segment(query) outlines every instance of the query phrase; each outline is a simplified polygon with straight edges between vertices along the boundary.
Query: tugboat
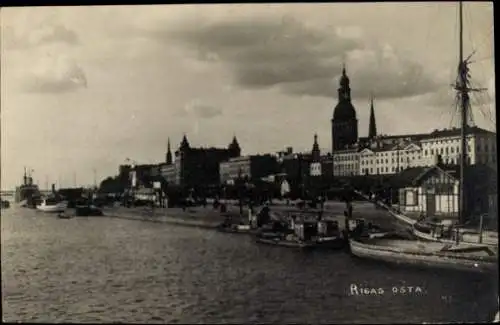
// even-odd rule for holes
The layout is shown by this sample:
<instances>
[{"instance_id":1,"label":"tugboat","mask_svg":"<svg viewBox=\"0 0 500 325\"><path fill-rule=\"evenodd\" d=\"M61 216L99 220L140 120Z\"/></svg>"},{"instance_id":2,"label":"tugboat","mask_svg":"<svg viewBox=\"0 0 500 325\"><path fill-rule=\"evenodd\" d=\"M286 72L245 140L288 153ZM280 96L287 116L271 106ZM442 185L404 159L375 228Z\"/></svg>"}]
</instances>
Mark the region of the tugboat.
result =
<instances>
[{"instance_id":1,"label":"tugboat","mask_svg":"<svg viewBox=\"0 0 500 325\"><path fill-rule=\"evenodd\" d=\"M40 197L41 197L39 189L37 185L33 183L33 179L30 172L28 175L25 167L24 171L23 182L20 186L16 187L15 194L15 202L22 206L22 207L35 208Z\"/></svg>"}]
</instances>

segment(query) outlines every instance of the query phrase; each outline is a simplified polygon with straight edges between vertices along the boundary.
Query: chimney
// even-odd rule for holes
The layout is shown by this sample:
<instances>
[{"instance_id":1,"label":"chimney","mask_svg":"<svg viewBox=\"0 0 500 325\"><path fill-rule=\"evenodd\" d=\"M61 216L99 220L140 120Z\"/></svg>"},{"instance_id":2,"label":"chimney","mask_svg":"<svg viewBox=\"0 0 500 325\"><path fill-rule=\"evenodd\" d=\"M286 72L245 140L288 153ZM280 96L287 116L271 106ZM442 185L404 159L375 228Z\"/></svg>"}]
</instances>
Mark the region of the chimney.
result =
<instances>
[{"instance_id":1,"label":"chimney","mask_svg":"<svg viewBox=\"0 0 500 325\"><path fill-rule=\"evenodd\" d=\"M56 192L55 188L55 184L53 183L51 186L51 190L54 195Z\"/></svg>"}]
</instances>

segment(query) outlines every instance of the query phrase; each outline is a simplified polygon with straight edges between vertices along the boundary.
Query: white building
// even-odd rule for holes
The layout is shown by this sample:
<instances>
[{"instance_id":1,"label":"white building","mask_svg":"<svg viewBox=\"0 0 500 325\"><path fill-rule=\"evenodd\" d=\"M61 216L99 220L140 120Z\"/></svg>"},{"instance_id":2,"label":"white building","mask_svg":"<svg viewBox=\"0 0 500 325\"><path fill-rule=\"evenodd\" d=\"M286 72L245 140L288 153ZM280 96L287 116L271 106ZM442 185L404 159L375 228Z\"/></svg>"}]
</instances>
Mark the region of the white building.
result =
<instances>
[{"instance_id":1,"label":"white building","mask_svg":"<svg viewBox=\"0 0 500 325\"><path fill-rule=\"evenodd\" d=\"M425 159L422 155L422 147L416 142L401 142L403 143L391 144L374 144L369 148L363 149L359 154L359 175L393 174L411 167L426 166L432 165L432 162Z\"/></svg>"},{"instance_id":2,"label":"white building","mask_svg":"<svg viewBox=\"0 0 500 325\"><path fill-rule=\"evenodd\" d=\"M346 149L342 150L334 151L332 156L333 160L333 176L350 176L359 175L359 151L357 147L356 148Z\"/></svg>"},{"instance_id":3,"label":"white building","mask_svg":"<svg viewBox=\"0 0 500 325\"><path fill-rule=\"evenodd\" d=\"M430 162L434 161L439 154L444 164L458 164L460 159L461 135L461 129L457 128L451 128L453 129L436 130L429 134L429 136L421 140L423 153L422 157ZM496 133L482 129L478 127L470 127L466 135L467 145L468 164L472 165L477 164L485 164L496 168Z\"/></svg>"}]
</instances>

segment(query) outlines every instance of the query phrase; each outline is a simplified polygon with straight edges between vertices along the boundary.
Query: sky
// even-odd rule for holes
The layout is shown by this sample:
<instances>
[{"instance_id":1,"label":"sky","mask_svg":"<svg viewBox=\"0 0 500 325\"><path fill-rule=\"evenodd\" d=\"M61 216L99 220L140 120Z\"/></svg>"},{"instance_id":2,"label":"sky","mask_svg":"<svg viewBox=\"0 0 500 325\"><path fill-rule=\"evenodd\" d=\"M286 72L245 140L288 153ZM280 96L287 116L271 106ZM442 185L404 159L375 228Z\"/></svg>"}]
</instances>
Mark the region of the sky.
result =
<instances>
[{"instance_id":1,"label":"sky","mask_svg":"<svg viewBox=\"0 0 500 325\"><path fill-rule=\"evenodd\" d=\"M33 170L33 178L44 188L46 183L64 186L87 185L118 173L118 166L128 158L139 163L158 163L164 161L168 137L176 149L184 133L192 146L216 147L227 146L235 134L244 154L275 152L292 145L295 151L311 150L315 132L321 148L331 148L331 119L337 100L337 89L343 62L351 82L352 100L357 112L360 136L367 136L370 94L373 94L378 133L404 134L451 127L458 122L451 83L455 80L458 58L458 5L454 3L378 3L154 5L132 6L27 7L1 8L1 189L12 189L19 183L25 166ZM488 89L473 96L473 117L475 125L495 131L493 39L493 3L465 3L464 7L464 37L465 55L472 54L471 76L474 86Z\"/></svg>"}]
</instances>

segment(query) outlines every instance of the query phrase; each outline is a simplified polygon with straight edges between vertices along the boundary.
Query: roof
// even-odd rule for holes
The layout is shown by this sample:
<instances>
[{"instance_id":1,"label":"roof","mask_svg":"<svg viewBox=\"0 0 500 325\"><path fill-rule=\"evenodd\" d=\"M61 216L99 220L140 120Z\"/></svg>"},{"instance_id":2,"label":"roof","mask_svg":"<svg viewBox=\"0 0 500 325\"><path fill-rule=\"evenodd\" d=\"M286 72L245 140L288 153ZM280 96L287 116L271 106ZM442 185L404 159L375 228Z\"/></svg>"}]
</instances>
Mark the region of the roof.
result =
<instances>
[{"instance_id":1,"label":"roof","mask_svg":"<svg viewBox=\"0 0 500 325\"><path fill-rule=\"evenodd\" d=\"M465 179L464 181L467 186L471 188L476 188L480 186L486 185L491 192L497 192L497 172L492 168L486 165L482 164L477 164L473 165L467 165L465 169ZM442 169L454 178L459 179L460 175L460 166L456 165L452 166L441 167Z\"/></svg>"},{"instance_id":2,"label":"roof","mask_svg":"<svg viewBox=\"0 0 500 325\"><path fill-rule=\"evenodd\" d=\"M393 176L390 180L391 186L399 188L403 187L414 186L420 183L429 172L433 170L438 170L449 175L456 180L458 180L460 176L460 167L456 165L452 166L440 166L437 165L429 167L415 167L404 170L400 173ZM474 188L481 187L485 185L491 193L497 193L497 174L495 170L485 165L470 165L465 167L465 183L468 188ZM478 181L480 180L488 180L486 181Z\"/></svg>"},{"instance_id":3,"label":"roof","mask_svg":"<svg viewBox=\"0 0 500 325\"><path fill-rule=\"evenodd\" d=\"M453 128L449 129L444 129L440 130L436 129L432 132L428 134L426 138L446 137L455 136L460 136L461 134L461 128ZM495 134L495 132L492 132L482 128L475 126L469 126L466 130L467 135L468 134Z\"/></svg>"},{"instance_id":4,"label":"roof","mask_svg":"<svg viewBox=\"0 0 500 325\"><path fill-rule=\"evenodd\" d=\"M389 182L392 187L400 188L403 187L413 186L416 180L420 178L429 170L434 167L413 167L404 170L397 174L396 174L390 178Z\"/></svg>"},{"instance_id":5,"label":"roof","mask_svg":"<svg viewBox=\"0 0 500 325\"><path fill-rule=\"evenodd\" d=\"M350 101L344 100L342 100L338 102L339 103L335 106L334 111L333 118L334 122L340 121L351 121L356 120L356 112L354 107Z\"/></svg>"}]
</instances>

